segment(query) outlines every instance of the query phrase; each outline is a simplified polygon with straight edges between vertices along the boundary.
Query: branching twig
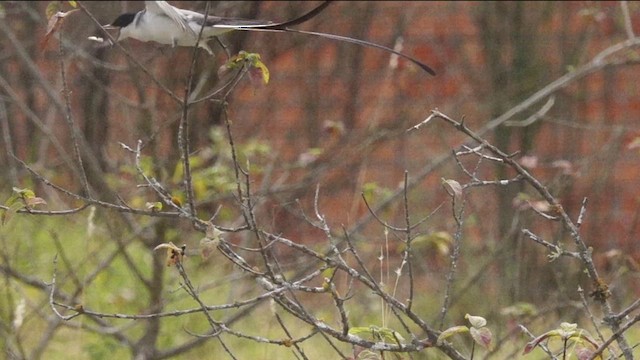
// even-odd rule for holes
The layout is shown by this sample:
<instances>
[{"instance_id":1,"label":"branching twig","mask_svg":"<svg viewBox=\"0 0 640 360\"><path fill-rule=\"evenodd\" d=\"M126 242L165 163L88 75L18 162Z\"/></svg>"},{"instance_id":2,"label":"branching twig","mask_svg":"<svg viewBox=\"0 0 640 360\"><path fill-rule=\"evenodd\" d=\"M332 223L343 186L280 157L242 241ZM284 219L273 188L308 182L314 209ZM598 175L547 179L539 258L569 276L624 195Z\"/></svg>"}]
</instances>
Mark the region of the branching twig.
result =
<instances>
[{"instance_id":1,"label":"branching twig","mask_svg":"<svg viewBox=\"0 0 640 360\"><path fill-rule=\"evenodd\" d=\"M556 357L551 351L543 342L538 345L551 359L555 360L557 359ZM518 324L518 326L522 332L523 332L533 339L535 337L524 325L520 324Z\"/></svg>"},{"instance_id":2,"label":"branching twig","mask_svg":"<svg viewBox=\"0 0 640 360\"><path fill-rule=\"evenodd\" d=\"M175 263L177 269L184 282L185 289L190 296L199 304L209 323L211 327L213 332L206 337L216 337L222 332L221 323L213 319L205 303L200 298L198 294L187 275L181 260Z\"/></svg>"},{"instance_id":3,"label":"branching twig","mask_svg":"<svg viewBox=\"0 0 640 360\"><path fill-rule=\"evenodd\" d=\"M579 232L579 228L568 215L560 203L540 181L533 176L508 154L505 153L487 141L479 134L474 132L470 129L461 121L459 122L453 119L437 110L432 110L435 117L440 118L484 147L513 169L549 203L554 213L563 224L570 234L579 251L578 252L579 257L593 283L595 290L593 291L594 297L600 304L604 311L605 317L612 318L614 313L608 300L610 293L606 284L600 277L594 263L591 255L591 251L584 242ZM622 334L617 340L626 359L629 360L633 358L632 351L624 336ZM610 322L609 325L614 332L617 332L619 328L619 322ZM598 64L595 58L593 67ZM604 52L599 56L604 56Z\"/></svg>"},{"instance_id":4,"label":"branching twig","mask_svg":"<svg viewBox=\"0 0 640 360\"><path fill-rule=\"evenodd\" d=\"M463 218L466 201L463 190L460 194L451 193L452 215L456 223L456 230L454 235L453 250L450 259L450 263L449 270L446 277L444 296L439 318L439 329L443 329L446 316L449 310L450 302L450 298L453 288L455 276L457 271L458 263L460 259L460 253L462 245L463 227ZM481 161L482 157L478 159Z\"/></svg>"},{"instance_id":5,"label":"branching twig","mask_svg":"<svg viewBox=\"0 0 640 360\"><path fill-rule=\"evenodd\" d=\"M65 316L60 313L55 306L54 297L55 292L56 294L56 289L57 267L57 256L55 256L53 262L54 267L53 272L52 281L50 285L51 289L49 295L49 304L53 312L61 319L67 321L72 319L78 316L82 313L82 307L76 309L77 312L68 316Z\"/></svg>"},{"instance_id":6,"label":"branching twig","mask_svg":"<svg viewBox=\"0 0 640 360\"><path fill-rule=\"evenodd\" d=\"M615 341L619 340L627 330L629 330L635 323L640 322L640 314L638 314L622 326L613 334L612 334L610 338L598 347L594 352L590 358L590 360L596 359L605 349L608 349L611 344Z\"/></svg>"},{"instance_id":7,"label":"branching twig","mask_svg":"<svg viewBox=\"0 0 640 360\"><path fill-rule=\"evenodd\" d=\"M568 251L563 249L559 246L548 242L533 233L527 229L522 229L522 233L527 236L533 241L546 247L551 251L551 254L548 256L552 261L560 256L567 256L575 258L580 260L580 254L575 252Z\"/></svg>"}]
</instances>

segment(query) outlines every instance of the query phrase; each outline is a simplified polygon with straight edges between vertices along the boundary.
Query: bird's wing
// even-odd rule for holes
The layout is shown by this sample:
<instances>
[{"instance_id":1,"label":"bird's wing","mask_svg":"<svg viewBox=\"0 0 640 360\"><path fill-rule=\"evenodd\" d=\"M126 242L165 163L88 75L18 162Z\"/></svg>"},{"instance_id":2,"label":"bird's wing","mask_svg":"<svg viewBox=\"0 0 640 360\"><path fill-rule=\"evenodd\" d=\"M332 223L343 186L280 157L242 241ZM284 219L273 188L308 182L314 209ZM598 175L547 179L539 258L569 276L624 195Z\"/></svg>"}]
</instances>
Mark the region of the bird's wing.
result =
<instances>
[{"instance_id":1,"label":"bird's wing","mask_svg":"<svg viewBox=\"0 0 640 360\"><path fill-rule=\"evenodd\" d=\"M193 30L188 25L184 17L179 11L182 11L172 6L165 1L145 1L146 11L160 15L164 15L168 17L178 25L183 31L187 31L193 33Z\"/></svg>"},{"instance_id":2,"label":"bird's wing","mask_svg":"<svg viewBox=\"0 0 640 360\"><path fill-rule=\"evenodd\" d=\"M246 19L238 18L224 18L220 17L208 16L204 25L217 28L233 30L239 27L267 26L272 23L271 21L257 20ZM198 25L202 25L205 20L203 16L202 18L194 18Z\"/></svg>"}]
</instances>

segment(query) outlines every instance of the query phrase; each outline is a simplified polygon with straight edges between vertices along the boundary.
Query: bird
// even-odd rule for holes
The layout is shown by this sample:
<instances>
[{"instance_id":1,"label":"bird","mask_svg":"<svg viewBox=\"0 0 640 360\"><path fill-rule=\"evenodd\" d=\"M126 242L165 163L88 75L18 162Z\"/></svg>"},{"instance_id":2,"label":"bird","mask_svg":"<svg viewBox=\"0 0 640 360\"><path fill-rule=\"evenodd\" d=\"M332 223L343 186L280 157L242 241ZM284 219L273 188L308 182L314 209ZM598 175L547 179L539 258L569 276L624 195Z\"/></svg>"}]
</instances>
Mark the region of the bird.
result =
<instances>
[{"instance_id":1,"label":"bird","mask_svg":"<svg viewBox=\"0 0 640 360\"><path fill-rule=\"evenodd\" d=\"M213 16L206 16L200 13L175 7L164 1L145 1L145 9L134 13L125 13L119 16L110 24L103 26L104 29L120 29L116 41L121 41L128 38L132 38L144 42L151 41L166 45L191 47L196 45L205 50L212 56L213 52L207 43L209 39L227 32L234 30L230 25L236 26L241 25L266 25L266 22L258 20L249 20L229 18L224 18ZM199 33L204 23L201 41L197 42Z\"/></svg>"},{"instance_id":2,"label":"bird","mask_svg":"<svg viewBox=\"0 0 640 360\"><path fill-rule=\"evenodd\" d=\"M276 23L268 21L215 16L175 7L164 1L145 1L145 8L135 13L125 13L118 16L111 24L101 26L106 30L115 29L120 30L115 40L117 42L130 38L145 42L151 41L166 45L188 47L198 46L213 56L213 51L206 42L210 39L229 32L234 31L289 32L322 37L338 41L342 41L368 47L377 48L400 56L414 63L431 75L435 75L435 71L427 65L416 59L388 47L367 41L334 34L293 29L291 26L300 24L316 16L330 4L331 0L324 2L305 14L292 20Z\"/></svg>"}]
</instances>

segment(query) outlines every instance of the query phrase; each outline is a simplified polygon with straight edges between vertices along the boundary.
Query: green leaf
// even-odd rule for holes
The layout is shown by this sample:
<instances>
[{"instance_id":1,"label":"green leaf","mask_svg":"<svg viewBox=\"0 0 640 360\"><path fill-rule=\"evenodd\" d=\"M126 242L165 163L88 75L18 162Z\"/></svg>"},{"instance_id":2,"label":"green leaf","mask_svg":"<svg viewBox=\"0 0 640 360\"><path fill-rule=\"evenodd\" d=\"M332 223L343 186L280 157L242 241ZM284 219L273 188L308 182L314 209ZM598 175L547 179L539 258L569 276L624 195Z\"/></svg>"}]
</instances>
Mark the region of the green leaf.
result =
<instances>
[{"instance_id":1,"label":"green leaf","mask_svg":"<svg viewBox=\"0 0 640 360\"><path fill-rule=\"evenodd\" d=\"M263 81L265 85L269 83L270 77L270 73L268 69L265 64L261 61L259 55L256 61L255 59L252 65L261 71Z\"/></svg>"},{"instance_id":2,"label":"green leaf","mask_svg":"<svg viewBox=\"0 0 640 360\"><path fill-rule=\"evenodd\" d=\"M6 201L4 205L10 208L15 208L16 210L24 207L29 205L28 203L36 198L35 194L32 190L27 188L23 189L13 187L13 193L11 197ZM45 200L39 199L43 201ZM16 204L18 205L16 208Z\"/></svg>"},{"instance_id":3,"label":"green leaf","mask_svg":"<svg viewBox=\"0 0 640 360\"><path fill-rule=\"evenodd\" d=\"M404 339L399 333L392 329L384 327L377 328L377 329L379 337L387 342L399 344L403 343L406 341Z\"/></svg>"},{"instance_id":4,"label":"green leaf","mask_svg":"<svg viewBox=\"0 0 640 360\"><path fill-rule=\"evenodd\" d=\"M348 330L349 334L357 336L363 337L363 335L369 335L371 330L370 329L369 327L353 327Z\"/></svg>"},{"instance_id":5,"label":"green leaf","mask_svg":"<svg viewBox=\"0 0 640 360\"><path fill-rule=\"evenodd\" d=\"M15 187L14 189L14 193L5 201L4 205L8 207L12 207L14 204L20 200L21 200L21 198L19 194L15 192ZM20 204L22 204L21 202Z\"/></svg>"},{"instance_id":6,"label":"green leaf","mask_svg":"<svg viewBox=\"0 0 640 360\"><path fill-rule=\"evenodd\" d=\"M147 202L145 203L145 207L147 210L151 210L153 212L158 212L162 210L163 206L164 205L160 202Z\"/></svg>"},{"instance_id":7,"label":"green leaf","mask_svg":"<svg viewBox=\"0 0 640 360\"><path fill-rule=\"evenodd\" d=\"M573 323L563 322L558 330L559 334L563 339L567 339L575 335L575 334L577 330L577 324Z\"/></svg>"},{"instance_id":8,"label":"green leaf","mask_svg":"<svg viewBox=\"0 0 640 360\"><path fill-rule=\"evenodd\" d=\"M73 7L74 8L78 7L77 6L77 2L75 1L67 1L69 5Z\"/></svg>"},{"instance_id":9,"label":"green leaf","mask_svg":"<svg viewBox=\"0 0 640 360\"><path fill-rule=\"evenodd\" d=\"M14 187L12 188L14 192L14 193L18 195L19 197L23 199L27 199L35 197L35 193L30 189L27 188L23 189L22 189Z\"/></svg>"},{"instance_id":10,"label":"green leaf","mask_svg":"<svg viewBox=\"0 0 640 360\"><path fill-rule=\"evenodd\" d=\"M329 279L333 278L333 276L336 270L336 267L330 267L325 269L324 269L321 274L323 278Z\"/></svg>"},{"instance_id":11,"label":"green leaf","mask_svg":"<svg viewBox=\"0 0 640 360\"><path fill-rule=\"evenodd\" d=\"M397 332L393 329L371 325L367 327L353 327L349 329L349 334L362 337L367 338L373 341L382 341L390 343L399 344L405 343L405 339Z\"/></svg>"},{"instance_id":12,"label":"green leaf","mask_svg":"<svg viewBox=\"0 0 640 360\"><path fill-rule=\"evenodd\" d=\"M237 69L246 66L250 69L254 69L261 74L262 79L265 85L269 83L270 77L270 73L266 65L262 62L260 54L254 53L250 53L245 51L241 51L231 58L219 72L223 74L229 69Z\"/></svg>"},{"instance_id":13,"label":"green leaf","mask_svg":"<svg viewBox=\"0 0 640 360\"><path fill-rule=\"evenodd\" d=\"M457 334L469 332L469 328L465 326L455 326L445 330L438 336L437 343L438 346L442 344L446 339L452 336Z\"/></svg>"},{"instance_id":14,"label":"green leaf","mask_svg":"<svg viewBox=\"0 0 640 360\"><path fill-rule=\"evenodd\" d=\"M569 340L569 339L578 343L585 341L589 343L596 348L600 347L594 339L592 339L586 330L577 328L577 324L573 323L563 322L560 327L547 332L537 337L528 343L525 347L523 354L527 354L534 348L543 341L547 339L557 337L563 340Z\"/></svg>"},{"instance_id":15,"label":"green leaf","mask_svg":"<svg viewBox=\"0 0 640 360\"><path fill-rule=\"evenodd\" d=\"M367 198L371 198L379 191L380 187L376 182L367 182L362 185L362 192L366 199Z\"/></svg>"},{"instance_id":16,"label":"green leaf","mask_svg":"<svg viewBox=\"0 0 640 360\"><path fill-rule=\"evenodd\" d=\"M18 210L23 209L25 205L21 202L14 202L7 210L3 211L0 217L1 224L3 225L7 223L13 214L17 213Z\"/></svg>"},{"instance_id":17,"label":"green leaf","mask_svg":"<svg viewBox=\"0 0 640 360\"><path fill-rule=\"evenodd\" d=\"M47 19L51 19L59 10L60 12L60 2L58 1L51 1L47 6L45 12L45 14Z\"/></svg>"},{"instance_id":18,"label":"green leaf","mask_svg":"<svg viewBox=\"0 0 640 360\"><path fill-rule=\"evenodd\" d=\"M0 215L0 223L4 225L11 215L24 208L29 208L33 206L39 205L46 204L45 200L36 196L32 190L27 188L23 189L15 187L12 187L13 193L4 203L4 205L9 208Z\"/></svg>"}]
</instances>

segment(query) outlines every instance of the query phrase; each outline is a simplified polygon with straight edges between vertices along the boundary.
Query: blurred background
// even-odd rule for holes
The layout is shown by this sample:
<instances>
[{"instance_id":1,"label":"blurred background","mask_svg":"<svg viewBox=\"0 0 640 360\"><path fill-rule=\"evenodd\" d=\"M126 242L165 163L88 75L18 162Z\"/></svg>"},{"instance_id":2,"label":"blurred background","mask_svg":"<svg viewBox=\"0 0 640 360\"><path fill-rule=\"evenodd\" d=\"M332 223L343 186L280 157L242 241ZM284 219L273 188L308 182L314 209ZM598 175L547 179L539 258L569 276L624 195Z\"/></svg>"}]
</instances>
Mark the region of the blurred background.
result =
<instances>
[{"instance_id":1,"label":"blurred background","mask_svg":"<svg viewBox=\"0 0 640 360\"><path fill-rule=\"evenodd\" d=\"M406 132L437 109L477 131L558 78L583 66L601 51L628 38L620 2L336 2L299 28L363 39L397 49L431 66L438 73L434 78L411 63L382 51L303 34L236 32L220 37L232 55L241 50L260 54L271 75L267 85L259 79L243 79L224 104L215 96L192 107L189 114L196 200L201 217L206 220L220 209L214 223L226 226L241 226L224 116L227 112L242 165L249 169L260 227L310 246L326 244L326 234L304 220L314 212L314 196L319 188L319 207L337 237L348 228L375 266L384 238L383 229L366 207L363 195L384 221L401 226L405 220L402 192L405 170L409 180L408 199L412 222L430 216L415 232L424 242L416 266L421 301L428 319L436 319L456 226L441 178L470 181L449 154L468 140L443 122L433 121L415 131ZM140 138L144 145L142 164L179 199L184 199L177 133L182 109L118 49L87 40L88 36L104 36L82 10L67 18L57 36L43 43L47 20L44 13L49 2L3 2L0 29L0 115L2 140L0 194L9 199L13 187L34 189L51 210L69 209L83 203L40 182L9 154L13 154L55 184L78 194L82 191L67 119L60 68L64 67L72 120L81 134L88 181L97 198L141 208L146 202L158 200L136 175L133 156L120 143L133 147ZM567 84L484 135L506 153L516 153L520 162L559 198L564 208L576 219L585 196L589 200L581 232L620 306L640 295L638 279L640 255L640 129L639 58L637 50L628 50L603 69ZM27 280L50 282L53 254L65 248L72 256L64 271L87 276L104 257L104 248L120 249L115 261L100 269L111 276L172 278L172 283L141 301L134 281L114 280L118 288L107 296L97 282L74 295L85 303L102 304L105 312L146 312L177 286L177 278L146 250L169 240L196 248L200 235L186 221L139 219L97 208L64 218L18 216L3 227L3 272L6 285L1 315L5 332L14 333L5 344L8 349L23 344L24 353L39 357L35 349L55 354L54 326L48 343L29 341L11 328L19 298L28 298L35 329L49 311L35 297ZM573 248L565 228L541 218L527 206L541 200L525 183L468 189L462 246L451 319L458 322L467 311L500 318L500 310L520 302L551 311L564 320L572 320L579 285L589 290L589 281L576 260L563 258L550 262L546 250L529 240L520 230L529 229L550 242ZM174 48L128 39L121 44L163 84L182 97L193 53L192 48ZM320 2L210 2L211 15L283 21L301 15ZM229 77L218 72L228 58L224 50L212 40L215 56L198 51L193 90L200 97L213 92ZM230 265L195 260L202 289L229 285L237 275ZM101 24L109 24L119 13L140 11L144 2L82 2ZM516 174L505 167L470 159L466 164L482 180L512 179ZM79 343L77 353L99 358L105 344L95 340ZM205 1L174 1L176 7L204 12ZM627 4L635 31L640 30L640 4ZM391 264L400 263L401 242L391 242ZM301 261L283 251L284 266L296 270ZM247 245L249 234L230 233L227 240ZM86 224L94 224L100 231L89 234ZM229 299L244 293L229 290Z\"/></svg>"}]
</instances>

